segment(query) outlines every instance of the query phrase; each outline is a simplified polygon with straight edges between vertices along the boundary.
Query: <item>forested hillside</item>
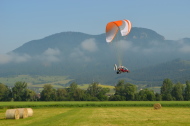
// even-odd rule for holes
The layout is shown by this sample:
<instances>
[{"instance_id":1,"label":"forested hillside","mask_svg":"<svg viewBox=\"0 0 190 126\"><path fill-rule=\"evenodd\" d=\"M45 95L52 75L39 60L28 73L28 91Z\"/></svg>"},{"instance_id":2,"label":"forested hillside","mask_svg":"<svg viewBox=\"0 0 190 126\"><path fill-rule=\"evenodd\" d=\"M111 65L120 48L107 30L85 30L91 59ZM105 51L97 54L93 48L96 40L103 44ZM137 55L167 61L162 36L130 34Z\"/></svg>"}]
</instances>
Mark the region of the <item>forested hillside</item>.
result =
<instances>
[{"instance_id":1,"label":"forested hillside","mask_svg":"<svg viewBox=\"0 0 190 126\"><path fill-rule=\"evenodd\" d=\"M149 84L161 85L163 83L159 83L164 79L162 78L172 78L173 82L178 83L176 82L180 82L184 83L188 80L190 80L190 61L177 59L167 62L163 63L153 66L147 67L137 70L136 70L129 75L129 78L133 80L134 81L144 81L144 83L148 82ZM149 83L150 81L151 83Z\"/></svg>"}]
</instances>

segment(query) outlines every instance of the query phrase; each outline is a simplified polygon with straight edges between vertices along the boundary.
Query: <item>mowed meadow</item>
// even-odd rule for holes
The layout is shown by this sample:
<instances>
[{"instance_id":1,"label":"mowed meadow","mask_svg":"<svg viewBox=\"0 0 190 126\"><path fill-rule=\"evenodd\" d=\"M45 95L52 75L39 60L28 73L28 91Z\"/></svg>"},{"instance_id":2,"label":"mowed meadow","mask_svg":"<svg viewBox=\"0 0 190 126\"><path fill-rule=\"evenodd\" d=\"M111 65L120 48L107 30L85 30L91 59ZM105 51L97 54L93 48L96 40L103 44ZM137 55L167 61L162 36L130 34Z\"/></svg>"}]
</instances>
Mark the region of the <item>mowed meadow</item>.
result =
<instances>
[{"instance_id":1,"label":"mowed meadow","mask_svg":"<svg viewBox=\"0 0 190 126\"><path fill-rule=\"evenodd\" d=\"M152 101L123 101L115 102L109 101L111 102L0 102L0 126L43 126L86 126L112 126L131 125L140 126L144 125L149 126L161 126L159 125L169 126L190 125L190 101L184 101L181 102L177 101L158 101L160 102ZM5 119L5 113L7 109L12 108L17 108L19 107L31 107L34 112L33 116L28 118L16 120L12 119ZM154 109L153 106L156 102L162 104L162 108L157 110Z\"/></svg>"}]
</instances>

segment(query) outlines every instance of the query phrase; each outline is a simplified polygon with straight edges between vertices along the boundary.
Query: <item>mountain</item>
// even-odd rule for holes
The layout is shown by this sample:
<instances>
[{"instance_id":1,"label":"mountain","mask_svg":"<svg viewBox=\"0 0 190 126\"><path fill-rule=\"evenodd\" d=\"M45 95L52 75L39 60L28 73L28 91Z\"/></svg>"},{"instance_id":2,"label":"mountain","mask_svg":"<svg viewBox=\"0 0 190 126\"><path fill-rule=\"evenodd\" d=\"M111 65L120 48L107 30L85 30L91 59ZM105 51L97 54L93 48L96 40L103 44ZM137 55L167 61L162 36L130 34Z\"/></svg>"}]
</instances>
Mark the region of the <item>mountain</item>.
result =
<instances>
[{"instance_id":1,"label":"mountain","mask_svg":"<svg viewBox=\"0 0 190 126\"><path fill-rule=\"evenodd\" d=\"M74 47L77 47L82 42L88 39L94 39L96 40L96 44L100 44L104 46L107 46L107 43L105 41L105 34L95 35L90 35L78 32L61 32L63 33L59 33L52 35L49 36L39 40L33 40L29 42L26 43L20 47L14 50L13 51L13 52L18 53L25 53L31 55L37 55L41 53L42 53L49 48L56 48L62 50L68 51ZM131 31L129 35L124 37L120 37L119 40L125 39L124 40L135 42L134 43L134 45L145 46L147 46L150 42L155 41L164 41L164 37L158 34L152 30L143 28L138 28L134 27Z\"/></svg>"},{"instance_id":2,"label":"mountain","mask_svg":"<svg viewBox=\"0 0 190 126\"><path fill-rule=\"evenodd\" d=\"M124 79L135 84L148 84L153 83L158 86L165 78L173 79L176 81L186 79L189 75L189 64L183 68L183 62L188 63L190 51L190 38L186 38L179 40L167 40L161 35L150 29L133 27L129 35L123 37L119 34L117 35L115 40L111 43L106 43L104 33L99 35L91 35L79 32L63 32L51 35L41 39L29 41L23 45L7 54L0 59L0 76L23 75L21 74L34 75L67 76L71 79L79 84L89 83L96 81L104 84L113 85L120 79ZM121 63L121 60L123 65L127 67L131 72L130 74L123 74L117 75L113 70L113 65L116 64ZM177 73L172 67L181 67ZM174 60L179 58L182 59L178 61Z\"/></svg>"}]
</instances>

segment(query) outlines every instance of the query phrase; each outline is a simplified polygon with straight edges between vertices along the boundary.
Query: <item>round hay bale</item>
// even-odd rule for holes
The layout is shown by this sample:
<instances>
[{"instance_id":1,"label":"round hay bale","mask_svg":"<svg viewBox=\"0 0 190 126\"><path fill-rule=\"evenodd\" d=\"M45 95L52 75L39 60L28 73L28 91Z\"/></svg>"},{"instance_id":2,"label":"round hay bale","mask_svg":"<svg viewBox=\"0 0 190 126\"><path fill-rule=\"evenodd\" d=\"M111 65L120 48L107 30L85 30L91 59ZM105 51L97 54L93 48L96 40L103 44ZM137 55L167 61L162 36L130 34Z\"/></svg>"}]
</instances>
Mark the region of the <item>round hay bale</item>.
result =
<instances>
[{"instance_id":1,"label":"round hay bale","mask_svg":"<svg viewBox=\"0 0 190 126\"><path fill-rule=\"evenodd\" d=\"M6 109L5 118L8 119L19 119L20 117L19 110L17 109L8 109L7 111Z\"/></svg>"},{"instance_id":2,"label":"round hay bale","mask_svg":"<svg viewBox=\"0 0 190 126\"><path fill-rule=\"evenodd\" d=\"M162 107L160 103L156 103L155 105L154 103L154 109L157 109L155 110L160 109L162 108L160 107Z\"/></svg>"},{"instance_id":3,"label":"round hay bale","mask_svg":"<svg viewBox=\"0 0 190 126\"><path fill-rule=\"evenodd\" d=\"M32 108L27 108L28 113L28 117L29 117L33 116L33 112Z\"/></svg>"},{"instance_id":4,"label":"round hay bale","mask_svg":"<svg viewBox=\"0 0 190 126\"><path fill-rule=\"evenodd\" d=\"M27 118L28 116L28 112L26 108L18 108L20 116L20 118Z\"/></svg>"}]
</instances>

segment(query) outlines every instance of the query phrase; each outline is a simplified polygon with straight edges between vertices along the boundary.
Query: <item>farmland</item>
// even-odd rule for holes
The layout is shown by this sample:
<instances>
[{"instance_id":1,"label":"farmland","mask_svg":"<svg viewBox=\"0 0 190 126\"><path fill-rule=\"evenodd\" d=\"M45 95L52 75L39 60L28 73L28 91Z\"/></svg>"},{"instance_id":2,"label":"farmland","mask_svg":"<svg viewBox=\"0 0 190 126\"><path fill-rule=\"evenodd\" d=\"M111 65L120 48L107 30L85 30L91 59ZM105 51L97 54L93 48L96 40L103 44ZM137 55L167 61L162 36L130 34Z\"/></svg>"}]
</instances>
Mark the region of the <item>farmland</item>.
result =
<instances>
[{"instance_id":1,"label":"farmland","mask_svg":"<svg viewBox=\"0 0 190 126\"><path fill-rule=\"evenodd\" d=\"M68 77L66 76L38 76L22 75L18 75L16 76L4 77L0 77L0 82L5 84L9 86L13 86L17 81L22 81L28 83L28 86L31 87L42 88L44 84L51 84L55 86L53 87L59 88L63 88L65 85L67 83L71 81L72 81L72 79L68 79Z\"/></svg>"},{"instance_id":2,"label":"farmland","mask_svg":"<svg viewBox=\"0 0 190 126\"><path fill-rule=\"evenodd\" d=\"M37 88L42 89L45 83L46 84L50 84L55 88L64 88L68 86L68 85L66 84L71 83L72 79L68 79L70 78L67 76L36 76L32 75L34 76L26 75L18 75L16 76L4 77L0 77L0 82L9 86L13 86L15 83L15 82L19 81L26 82L28 87L31 88ZM114 86L106 85L104 85L100 84L99 86L106 88L108 88L112 91L109 93L113 93L114 92L113 90ZM78 85L79 88L83 89L87 89L89 85L90 84L81 84L83 85Z\"/></svg>"},{"instance_id":3,"label":"farmland","mask_svg":"<svg viewBox=\"0 0 190 126\"><path fill-rule=\"evenodd\" d=\"M186 101L181 102L177 101L160 101L163 107L158 110L153 110L153 104L159 102L154 101L148 102L127 101L123 102L119 101L120 102L1 102L0 107L1 107L0 112L0 120L1 126L13 125L16 126L23 126L25 125L30 126L41 125L39 126L46 125L53 126L53 125L86 126L98 126L96 125L103 126L112 125L116 126L125 125L144 125L148 126L155 125L169 125L167 126L174 125L172 126L179 125L190 125L190 102ZM16 107L32 107L34 112L33 116L29 118L16 120L9 119L5 119L5 112L7 108L13 108Z\"/></svg>"}]
</instances>

